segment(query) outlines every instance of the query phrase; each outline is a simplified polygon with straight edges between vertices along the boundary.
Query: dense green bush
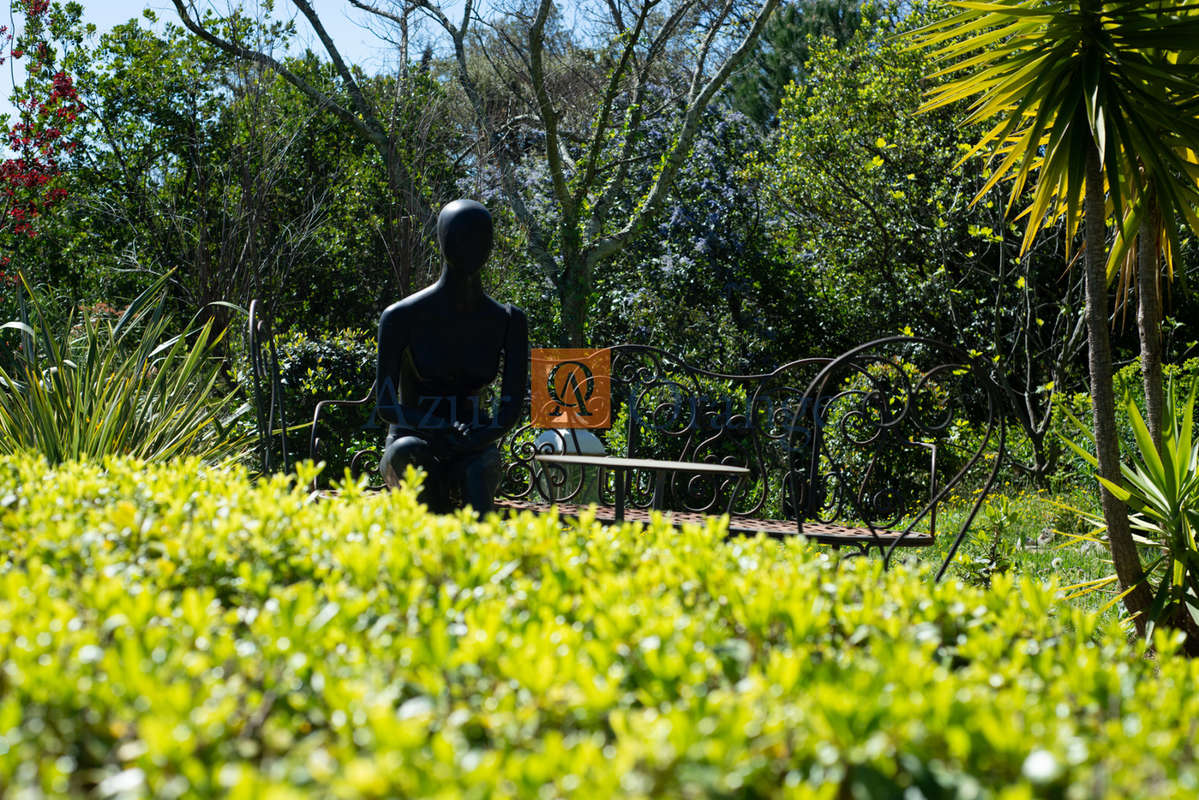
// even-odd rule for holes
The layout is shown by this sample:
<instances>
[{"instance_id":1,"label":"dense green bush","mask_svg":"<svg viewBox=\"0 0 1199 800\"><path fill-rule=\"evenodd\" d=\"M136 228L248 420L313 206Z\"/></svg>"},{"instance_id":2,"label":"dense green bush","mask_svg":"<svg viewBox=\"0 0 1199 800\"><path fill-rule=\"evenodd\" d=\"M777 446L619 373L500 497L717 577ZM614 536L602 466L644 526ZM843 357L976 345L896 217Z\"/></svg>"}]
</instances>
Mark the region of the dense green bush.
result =
<instances>
[{"instance_id":1,"label":"dense green bush","mask_svg":"<svg viewBox=\"0 0 1199 800\"><path fill-rule=\"evenodd\" d=\"M357 399L365 395L374 384L377 347L374 335L363 331L346 329L317 336L295 331L279 336L276 342L281 380L287 394L289 416L296 421L310 421L317 402L330 399ZM349 433L353 428L339 429L339 432Z\"/></svg>"},{"instance_id":2,"label":"dense green bush","mask_svg":"<svg viewBox=\"0 0 1199 800\"><path fill-rule=\"evenodd\" d=\"M365 495L351 487L337 499L316 500L283 475L253 485L242 472L206 468L196 460L165 467L118 460L49 467L39 458L0 458L0 686L0 791L15 796L293 797L506 796L1075 797L1192 796L1199 779L1192 729L1199 712L1199 664L1173 655L1174 644L1158 636L1156 659L1114 627L1054 599L1056 589L997 575L989 592L899 568L883 575L875 559L853 559L836 568L824 553L799 542L723 541L724 527L601 526L526 515L509 520L428 516L410 491Z\"/></svg>"},{"instance_id":3,"label":"dense green bush","mask_svg":"<svg viewBox=\"0 0 1199 800\"><path fill-rule=\"evenodd\" d=\"M314 411L320 400L357 400L366 396L374 384L377 348L374 335L362 330L345 329L318 336L295 330L279 335L275 341L288 435L288 449L292 458L307 455ZM366 405L348 408L327 407L323 410L319 432L322 447L319 457L329 463L331 474L340 475L356 450L381 444L385 431L374 417L374 397ZM247 397L254 397L248 358L243 355L239 360L239 380ZM279 441L275 436L270 444L276 450L274 461L280 463Z\"/></svg>"}]
</instances>

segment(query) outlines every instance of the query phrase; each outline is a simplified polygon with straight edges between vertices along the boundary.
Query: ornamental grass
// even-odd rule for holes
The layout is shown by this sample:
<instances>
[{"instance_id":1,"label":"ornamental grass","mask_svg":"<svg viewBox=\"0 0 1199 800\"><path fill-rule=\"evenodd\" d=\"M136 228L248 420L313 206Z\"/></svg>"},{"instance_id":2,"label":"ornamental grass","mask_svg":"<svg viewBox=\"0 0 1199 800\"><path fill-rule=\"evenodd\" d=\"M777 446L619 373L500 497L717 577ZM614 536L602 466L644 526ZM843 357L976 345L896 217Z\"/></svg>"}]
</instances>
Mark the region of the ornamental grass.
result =
<instances>
[{"instance_id":1,"label":"ornamental grass","mask_svg":"<svg viewBox=\"0 0 1199 800\"><path fill-rule=\"evenodd\" d=\"M24 318L0 324L0 345L17 344L7 358L0 357L0 453L40 452L53 464L78 458L123 455L163 461L183 455L200 456L211 462L230 461L243 455L249 444L231 433L232 423L249 408L235 409L235 392L220 389L221 362L216 348L221 338L210 322L198 325L194 319L180 333L167 310L167 276L162 276L136 298L115 322L86 314L77 322L73 308L64 321L57 319L49 299L23 282Z\"/></svg>"}]
</instances>

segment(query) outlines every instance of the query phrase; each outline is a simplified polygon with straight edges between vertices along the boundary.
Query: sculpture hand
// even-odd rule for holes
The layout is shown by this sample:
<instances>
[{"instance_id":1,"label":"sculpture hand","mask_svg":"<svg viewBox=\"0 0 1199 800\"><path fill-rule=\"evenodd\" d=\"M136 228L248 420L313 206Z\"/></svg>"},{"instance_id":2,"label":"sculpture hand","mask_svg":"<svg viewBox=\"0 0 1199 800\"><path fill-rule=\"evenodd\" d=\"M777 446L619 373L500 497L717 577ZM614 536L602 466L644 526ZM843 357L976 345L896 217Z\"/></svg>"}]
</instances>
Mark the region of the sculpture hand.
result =
<instances>
[{"instance_id":1,"label":"sculpture hand","mask_svg":"<svg viewBox=\"0 0 1199 800\"><path fill-rule=\"evenodd\" d=\"M493 443L497 437L494 428L486 425L474 425L463 422L452 422L451 427L452 432L448 442L450 448L455 454L480 450Z\"/></svg>"},{"instance_id":2,"label":"sculpture hand","mask_svg":"<svg viewBox=\"0 0 1199 800\"><path fill-rule=\"evenodd\" d=\"M450 450L455 453L461 453L473 449L473 444L471 434L472 430L470 424L460 421L456 421L451 424L451 434L448 438L447 444Z\"/></svg>"}]
</instances>

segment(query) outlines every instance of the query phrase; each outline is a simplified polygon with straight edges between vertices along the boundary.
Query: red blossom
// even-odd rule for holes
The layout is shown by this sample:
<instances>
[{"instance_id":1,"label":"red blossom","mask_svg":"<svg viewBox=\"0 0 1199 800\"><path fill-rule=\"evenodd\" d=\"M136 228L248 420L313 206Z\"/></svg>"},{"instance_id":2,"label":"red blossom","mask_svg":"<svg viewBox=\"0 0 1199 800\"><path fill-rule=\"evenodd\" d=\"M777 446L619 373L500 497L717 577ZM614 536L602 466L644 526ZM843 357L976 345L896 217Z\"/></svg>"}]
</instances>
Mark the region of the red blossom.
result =
<instances>
[{"instance_id":1,"label":"red blossom","mask_svg":"<svg viewBox=\"0 0 1199 800\"><path fill-rule=\"evenodd\" d=\"M48 76L50 88L42 95L32 92L18 102L19 118L3 134L15 155L0 162L0 236L6 232L31 237L38 235L33 222L66 197L66 190L54 182L61 175L60 158L75 151L78 142L67 140L62 126L75 120L84 107L78 96L71 76L61 69ZM49 0L17 0L13 7L25 13L27 25L35 40L32 44L34 59L25 69L31 77L44 75L50 71L54 53L48 42L37 38L45 29L45 17L49 11ZM6 48L13 38L6 27L0 27L0 40ZM21 58L30 48L17 47L11 52L14 58ZM0 53L0 65L5 62Z\"/></svg>"}]
</instances>

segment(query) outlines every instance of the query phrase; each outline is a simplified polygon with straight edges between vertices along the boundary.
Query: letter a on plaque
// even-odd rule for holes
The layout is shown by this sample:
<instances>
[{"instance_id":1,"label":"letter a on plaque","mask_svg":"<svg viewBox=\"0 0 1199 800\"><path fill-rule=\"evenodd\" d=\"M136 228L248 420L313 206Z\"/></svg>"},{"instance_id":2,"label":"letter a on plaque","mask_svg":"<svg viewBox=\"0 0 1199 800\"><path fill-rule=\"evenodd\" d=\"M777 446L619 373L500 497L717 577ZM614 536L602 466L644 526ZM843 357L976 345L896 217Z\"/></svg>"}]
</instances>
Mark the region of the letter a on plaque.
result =
<instances>
[{"instance_id":1,"label":"letter a on plaque","mask_svg":"<svg viewBox=\"0 0 1199 800\"><path fill-rule=\"evenodd\" d=\"M533 350L531 363L532 401L531 415L534 426L546 428L607 428L611 425L610 349L553 349L539 348Z\"/></svg>"}]
</instances>

